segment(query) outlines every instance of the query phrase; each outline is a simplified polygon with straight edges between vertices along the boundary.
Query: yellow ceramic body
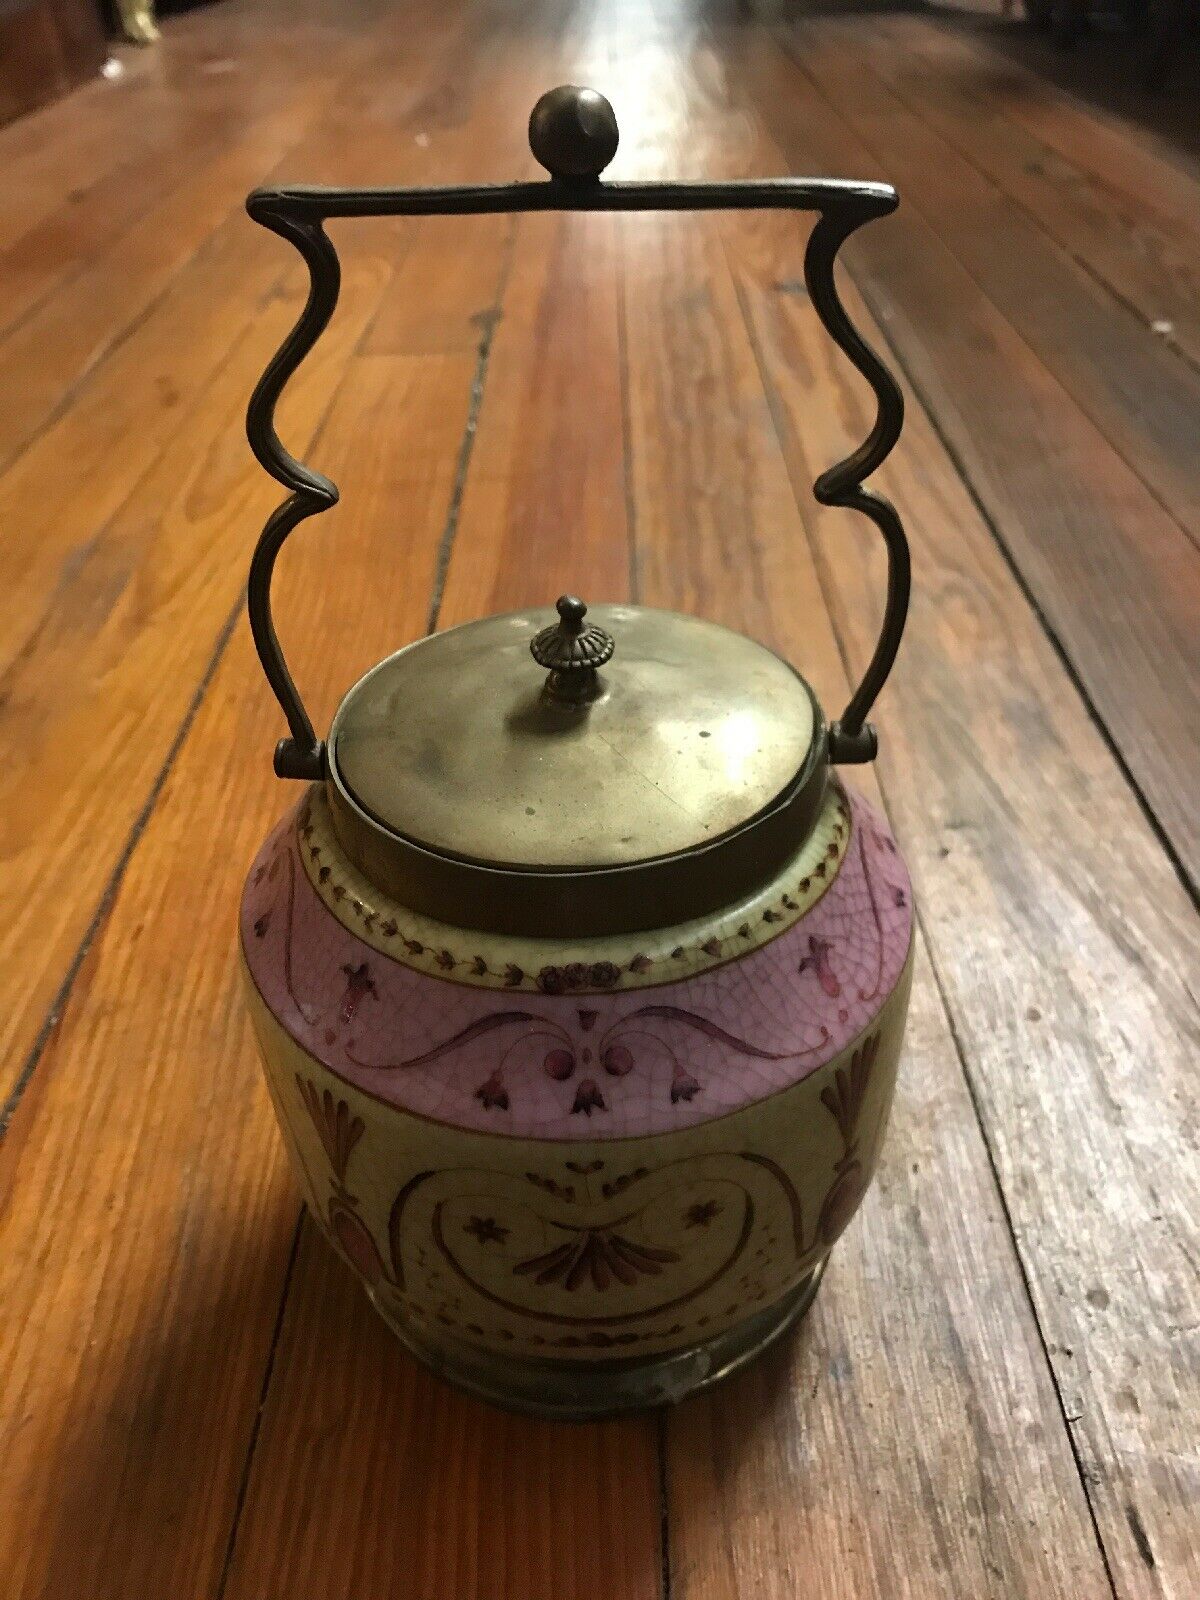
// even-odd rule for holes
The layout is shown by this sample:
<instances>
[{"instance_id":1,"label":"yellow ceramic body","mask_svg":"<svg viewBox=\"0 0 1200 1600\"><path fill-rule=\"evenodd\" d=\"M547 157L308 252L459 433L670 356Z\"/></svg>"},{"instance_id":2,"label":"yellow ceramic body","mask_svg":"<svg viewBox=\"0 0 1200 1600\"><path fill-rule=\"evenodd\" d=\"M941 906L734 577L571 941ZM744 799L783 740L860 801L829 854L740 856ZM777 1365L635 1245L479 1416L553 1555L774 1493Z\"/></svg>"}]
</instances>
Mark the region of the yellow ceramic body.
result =
<instances>
[{"instance_id":1,"label":"yellow ceramic body","mask_svg":"<svg viewBox=\"0 0 1200 1600\"><path fill-rule=\"evenodd\" d=\"M308 1207L392 1326L424 1359L489 1397L567 1415L592 1415L675 1396L706 1383L764 1344L806 1304L830 1248L857 1208L877 1162L892 1096L910 985L912 917L908 879L884 824L864 803L832 784L817 829L776 880L704 923L566 947L438 925L378 896L341 853L318 787L266 843L247 884L241 927L250 1005L274 1104Z\"/></svg>"}]
</instances>

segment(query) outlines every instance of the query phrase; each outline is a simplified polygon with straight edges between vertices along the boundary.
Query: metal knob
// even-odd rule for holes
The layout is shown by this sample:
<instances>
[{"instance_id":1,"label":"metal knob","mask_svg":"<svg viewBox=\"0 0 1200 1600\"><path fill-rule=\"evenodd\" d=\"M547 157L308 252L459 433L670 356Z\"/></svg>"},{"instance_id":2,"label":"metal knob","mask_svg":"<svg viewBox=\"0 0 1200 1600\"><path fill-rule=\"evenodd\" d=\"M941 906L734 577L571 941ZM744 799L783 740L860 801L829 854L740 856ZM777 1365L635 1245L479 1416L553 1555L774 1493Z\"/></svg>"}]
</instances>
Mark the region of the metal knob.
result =
<instances>
[{"instance_id":1,"label":"metal knob","mask_svg":"<svg viewBox=\"0 0 1200 1600\"><path fill-rule=\"evenodd\" d=\"M554 179L567 181L596 180L615 155L619 140L617 121L611 103L598 91L573 85L563 85L548 91L535 104L529 120L529 143L534 156Z\"/></svg>"},{"instance_id":2,"label":"metal knob","mask_svg":"<svg viewBox=\"0 0 1200 1600\"><path fill-rule=\"evenodd\" d=\"M563 595L555 602L560 622L540 630L529 644L533 659L549 672L543 692L555 699L579 704L595 698L602 691L597 670L609 661L614 653L615 643L611 635L594 623L585 623L588 606L578 597Z\"/></svg>"}]
</instances>

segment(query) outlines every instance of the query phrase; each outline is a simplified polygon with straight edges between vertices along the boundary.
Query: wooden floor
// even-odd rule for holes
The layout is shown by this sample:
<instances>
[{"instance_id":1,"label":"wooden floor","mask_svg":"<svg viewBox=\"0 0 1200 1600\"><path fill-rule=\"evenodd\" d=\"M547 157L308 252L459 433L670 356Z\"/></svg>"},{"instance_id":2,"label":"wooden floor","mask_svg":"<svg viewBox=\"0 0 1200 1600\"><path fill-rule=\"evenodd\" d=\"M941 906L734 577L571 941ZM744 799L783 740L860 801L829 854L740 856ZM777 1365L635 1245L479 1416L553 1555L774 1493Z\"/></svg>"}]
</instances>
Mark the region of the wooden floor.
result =
<instances>
[{"instance_id":1,"label":"wooden floor","mask_svg":"<svg viewBox=\"0 0 1200 1600\"><path fill-rule=\"evenodd\" d=\"M1200 168L1174 128L1181 95L1088 99L1085 55L1070 94L1033 71L1040 46L1005 42L1015 23L939 11L816 17L676 0L231 0L168 22L162 48L0 135L0 842L0 1097L0 1592L9 1600L274 1600L765 1600L1200 1596L1200 1376L1197 876L1200 864ZM526 1423L459 1399L403 1357L299 1209L254 1057L235 974L233 910L251 852L292 796L269 771L280 718L257 669L241 607L248 552L278 492L249 458L240 418L253 381L302 302L303 272L240 208L264 178L424 184L530 174L524 118L541 88L571 78L610 88L623 126L619 176L823 172L894 180L904 204L847 248L847 301L904 375L907 431L879 480L907 518L916 570L911 630L881 706L878 786L919 885L920 937L909 1046L880 1176L799 1338L718 1393L662 1417L571 1430ZM344 226L341 310L286 400L283 437L342 485L342 506L298 534L281 567L280 626L323 719L359 671L427 628L574 590L703 612L769 641L838 704L873 643L883 568L869 528L811 501L811 479L866 432L867 396L823 336L802 289L803 232L779 219L541 218Z\"/></svg>"}]
</instances>

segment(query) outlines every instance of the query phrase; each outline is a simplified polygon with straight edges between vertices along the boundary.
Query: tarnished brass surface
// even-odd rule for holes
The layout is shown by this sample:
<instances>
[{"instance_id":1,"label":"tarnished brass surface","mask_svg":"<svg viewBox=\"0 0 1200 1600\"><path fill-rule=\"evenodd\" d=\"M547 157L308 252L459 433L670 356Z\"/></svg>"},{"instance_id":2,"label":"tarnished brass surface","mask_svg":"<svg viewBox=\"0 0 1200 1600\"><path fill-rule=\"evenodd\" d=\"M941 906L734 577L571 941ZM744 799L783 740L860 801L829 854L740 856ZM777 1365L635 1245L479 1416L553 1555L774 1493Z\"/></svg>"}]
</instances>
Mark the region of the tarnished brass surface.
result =
<instances>
[{"instance_id":1,"label":"tarnished brass surface","mask_svg":"<svg viewBox=\"0 0 1200 1600\"><path fill-rule=\"evenodd\" d=\"M502 866L575 868L628 864L689 849L720 837L762 812L790 784L808 754L814 727L812 700L794 670L760 645L709 622L641 608L603 605L588 612L617 642L616 656L601 674L603 692L587 704L566 703L544 692L545 677L530 659L530 641L547 619L542 612L519 613L468 624L419 642L383 662L349 692L335 720L331 738L340 779L364 811L385 826L433 849Z\"/></svg>"},{"instance_id":2,"label":"tarnished brass surface","mask_svg":"<svg viewBox=\"0 0 1200 1600\"><path fill-rule=\"evenodd\" d=\"M587 614L617 641L593 699L576 703L546 691L546 680L530 656L530 642L547 621L545 612L523 612L465 625L408 647L373 670L350 691L335 718L329 742L328 788L339 839L366 876L415 909L472 926L531 932L607 932L675 923L732 900L769 874L801 842L820 805L826 774L826 738L820 712L805 682L781 658L739 634L697 619L632 606L598 606Z\"/></svg>"}]
</instances>

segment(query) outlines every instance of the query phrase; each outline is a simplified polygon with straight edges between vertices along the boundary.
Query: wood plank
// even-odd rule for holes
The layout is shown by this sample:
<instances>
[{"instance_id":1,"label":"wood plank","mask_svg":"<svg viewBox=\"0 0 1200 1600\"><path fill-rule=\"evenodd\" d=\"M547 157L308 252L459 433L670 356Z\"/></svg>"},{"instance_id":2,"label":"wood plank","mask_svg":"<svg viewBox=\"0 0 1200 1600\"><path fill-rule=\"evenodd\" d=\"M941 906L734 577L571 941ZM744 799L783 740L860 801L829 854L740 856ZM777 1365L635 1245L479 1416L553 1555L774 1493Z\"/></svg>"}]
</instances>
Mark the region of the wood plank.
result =
<instances>
[{"instance_id":1,"label":"wood plank","mask_svg":"<svg viewBox=\"0 0 1200 1600\"><path fill-rule=\"evenodd\" d=\"M1200 237L1195 182L1115 129L1109 129L1027 75L1001 69L983 41L915 18L882 18L876 33L891 44L892 81L911 109L922 114L1037 221L1083 269L1099 279L1149 327L1167 320L1172 332L1157 335L1200 366Z\"/></svg>"},{"instance_id":2,"label":"wood plank","mask_svg":"<svg viewBox=\"0 0 1200 1600\"><path fill-rule=\"evenodd\" d=\"M258 307L246 301L244 330L211 383L181 420L175 439L72 570L71 578L46 610L31 640L0 679L0 740L7 754L0 780L0 853L5 869L0 896L0 1100L8 1095L23 1070L77 951L241 591L251 540L280 495L248 453L242 425L246 399L265 361L264 351L283 337L303 302L307 278L287 271ZM339 316L287 396L283 434L302 452L312 446L347 357L382 300L398 242L394 230L371 251L357 251L347 267ZM40 953L36 970L29 970L20 955L36 937Z\"/></svg>"},{"instance_id":3,"label":"wood plank","mask_svg":"<svg viewBox=\"0 0 1200 1600\"><path fill-rule=\"evenodd\" d=\"M1159 847L957 482L943 465L936 476L911 423L905 465L880 476L921 536L916 582L922 592L902 673L890 698L893 758L885 767L884 789L915 867L930 946L985 1126L1107 1553L1123 1595L1184 1593L1197 1575L1187 1521L1200 1467L1189 1418L1197 1404L1194 1352L1175 1335L1187 1303L1197 1210L1186 1128L1196 1104L1187 1066L1195 1047L1193 987L1200 976L1193 912ZM837 518L818 519L818 550L841 604L834 609L849 658L860 670L867 660L879 571ZM799 341L777 339L768 358L802 454L794 466L799 494L825 457L829 431L811 423L812 384L787 384ZM1140 1151L1148 1147L1185 1169L1178 1195L1165 1205L1145 1191ZM815 365L818 334L810 328L803 350L822 388L833 374ZM1146 1107L1138 1083L1144 1072L1163 1088L1165 1100ZM1149 1585L1138 1529L1155 1552L1159 1576ZM1137 1238L1150 1282L1129 1265L1129 1237ZM1119 988L1124 1021L1115 1025L1108 996ZM1121 839L1120 873L1108 868L1112 839ZM852 417L842 380L835 417ZM1031 731L1039 752L1032 770L1027 756ZM1013 1061L1034 1062L1031 1073L1013 1074ZM1139 1039L1136 1068L1126 1040ZM1179 950L1180 971L1163 957Z\"/></svg>"},{"instance_id":4,"label":"wood plank","mask_svg":"<svg viewBox=\"0 0 1200 1600\"><path fill-rule=\"evenodd\" d=\"M1197 1112L1194 1072L1200 940L1194 910L967 494L940 451L927 414L911 407L905 439L878 479L905 515L914 551L914 615L884 712L883 787L916 875L924 930L995 1165L1117 1594L1160 1597L1188 1593L1200 1582L1194 1511L1200 1484L1198 1346L1188 1307L1194 1300L1200 1188L1189 1132ZM816 473L866 434L871 406L801 296L780 291L801 269L801 242L781 230L739 229L731 243L800 505L810 529L848 663L861 671L871 650L882 567L876 536L855 518L814 507L807 490ZM1146 1177L1146 1151L1173 1174L1169 1187ZM869 312L854 295L850 310L870 329ZM772 72L753 95L777 92ZM813 405L813 394L833 394L834 404Z\"/></svg>"},{"instance_id":5,"label":"wood plank","mask_svg":"<svg viewBox=\"0 0 1200 1600\"><path fill-rule=\"evenodd\" d=\"M412 1596L424 1600L562 1600L649 1600L659 1594L658 1482L653 1423L588 1425L566 1429L482 1407L431 1377L406 1356L345 1269L306 1217L255 1462L255 1470L225 1595L230 1600L288 1593L323 1597Z\"/></svg>"},{"instance_id":6,"label":"wood plank","mask_svg":"<svg viewBox=\"0 0 1200 1600\"><path fill-rule=\"evenodd\" d=\"M22 238L0 261L0 280L13 290L8 306L15 325L0 343L0 464L7 464L69 404L89 373L126 334L152 318L165 290L194 260L223 222L235 240L245 237L244 198L250 187L286 172L292 159L304 164L342 145L334 131L348 87L362 88L366 65L374 58L376 74L389 65L392 94L403 93L404 79L395 49L385 52L380 34L343 41L340 50L320 56L304 33L281 52L283 65L271 72L268 90L257 86L273 41L258 38L242 66L250 81L239 97L227 94L206 117L203 93L166 121L175 129L174 143L160 137L147 160L126 162L62 217ZM112 188L119 188L129 226L113 228L110 218ZM425 56L409 54L410 81L416 83ZM109 240L88 259L89 237ZM216 83L242 82L242 72L217 76ZM22 319L17 313L32 300L36 308Z\"/></svg>"},{"instance_id":7,"label":"wood plank","mask_svg":"<svg viewBox=\"0 0 1200 1600\"><path fill-rule=\"evenodd\" d=\"M61 420L40 435L0 479L0 512L8 526L20 521L24 538L8 555L8 605L0 622L0 658L6 665L26 643L56 588L70 575L69 558L87 545L115 514L176 434L180 415L194 403L248 325L247 311L265 299L280 270L279 251L238 217L220 227L192 266L175 282L147 318L84 383Z\"/></svg>"},{"instance_id":8,"label":"wood plank","mask_svg":"<svg viewBox=\"0 0 1200 1600\"><path fill-rule=\"evenodd\" d=\"M1200 440L1200 376L1053 245L1044 233L944 137L948 96L921 105L919 114L894 91L891 52L865 31L837 25L823 28L818 41L800 28L794 39L808 74L870 151L876 162L972 276L977 285L1186 533L1200 545L1200 482L1193 467Z\"/></svg>"},{"instance_id":9,"label":"wood plank","mask_svg":"<svg viewBox=\"0 0 1200 1600\"><path fill-rule=\"evenodd\" d=\"M503 316L496 335L454 550L447 576L441 621L448 625L477 616L552 602L564 592L618 599L629 597L630 536L626 515L614 229L610 217L533 217L522 220Z\"/></svg>"},{"instance_id":10,"label":"wood plank","mask_svg":"<svg viewBox=\"0 0 1200 1600\"><path fill-rule=\"evenodd\" d=\"M198 72L194 90L108 136L116 149L74 173L75 185L53 210L0 249L0 329L9 330L60 285L79 274L136 223L146 230L145 214L174 189L203 181L205 165L243 143L270 117L301 116L306 106L302 89L316 78L310 39L303 37L274 42L270 76L263 81L267 41L233 72ZM126 284L125 316L137 313L147 294L135 280ZM11 173L6 173L2 190L6 201L16 186ZM341 51L342 59L350 54L348 40ZM247 68L256 76L247 83Z\"/></svg>"},{"instance_id":11,"label":"wood plank","mask_svg":"<svg viewBox=\"0 0 1200 1600\"><path fill-rule=\"evenodd\" d=\"M161 42L153 51L117 48L121 74L114 79L96 78L66 99L0 129L0 248L9 246L59 213L86 202L94 187L108 184L113 172L165 138L170 140L180 119L187 121L195 104L204 105L219 82L237 76L240 60L263 45L265 6L247 6L243 0L224 0L219 34L215 34L210 20L191 16L174 17ZM308 53L331 41L330 29L294 15L290 19L288 42L274 41L282 61L288 60L293 40ZM358 3L344 15L341 32L348 37L358 33L363 7ZM227 82L221 84L219 95L239 92Z\"/></svg>"},{"instance_id":12,"label":"wood plank","mask_svg":"<svg viewBox=\"0 0 1200 1600\"><path fill-rule=\"evenodd\" d=\"M60 101L0 128L0 175L3 181L4 205L0 210L0 245L7 246L66 204L79 185L79 173L103 171L120 159L120 146L114 137L150 98L149 83L143 74L113 82L100 78L76 91L66 103Z\"/></svg>"},{"instance_id":13,"label":"wood plank","mask_svg":"<svg viewBox=\"0 0 1200 1600\"><path fill-rule=\"evenodd\" d=\"M1194 621L1200 601L1200 555L989 300L912 203L905 203L894 219L858 235L846 252L876 318L977 496L1183 865L1193 880L1200 876L1200 820L1192 798L1200 778L1200 643ZM827 100L805 88L805 70L785 60L759 73L756 101L765 124L788 164L887 176L888 161L867 147Z\"/></svg>"},{"instance_id":14,"label":"wood plank","mask_svg":"<svg viewBox=\"0 0 1200 1600\"><path fill-rule=\"evenodd\" d=\"M283 802L268 752L280 729L239 626L159 791L150 792L274 491L246 464L237 391L295 302L275 240L236 282L237 252L179 304L212 354L146 339L151 376L175 356L186 392L135 473L103 452L88 457L108 410L146 378L114 350L80 389L88 414L8 503L10 565L25 572L0 738L28 750L41 801L10 794L36 844L9 876L51 896L0 950L0 995L36 990L104 878L90 858L127 860L0 1151L0 1572L5 1596L1177 1597L1197 1590L1194 1172L1196 921L1100 735L1011 575L926 413L911 407L902 453L881 477L909 517L919 575L913 629L881 712L885 793L922 891L911 1042L880 1178L834 1264L805 1333L713 1398L669 1421L668 1507L662 1506L654 1423L563 1431L502 1418L455 1396L403 1357L297 1207L241 1013L228 932L242 870ZM878 550L854 519L812 510L808 484L865 427L861 394L798 295L800 238L794 229L633 219L347 228L344 312L295 386L282 430L342 482L339 509L305 528L287 553L278 597L285 642L320 723L368 662L421 630L448 551L442 619L550 599L561 587L643 598L723 615L810 667L828 703L844 696L846 671L862 664L881 587ZM862 142L775 52L694 15L609 1L397 12L387 0L232 0L178 22L192 43L132 107L187 101L197 63L245 57L266 27L310 26L337 59L378 14L381 50L353 96L334 104L287 177L389 180L516 174L523 112L555 57L586 82L607 62L625 132L618 169L699 174L785 165L760 122L869 175ZM920 218L893 258L851 248L874 305L945 382L937 420L1004 517L1028 511L1022 564L1037 574L1048 475L1063 439L1080 518L1058 494L1051 525L1079 539L1128 517L1163 582L1161 522L1095 427L1081 427L1063 392ZM1066 586L1050 560L1040 578L1102 678L1102 602L1116 633L1146 615L1123 590L1133 566L1107 565ZM1104 690L1132 718L1195 609L1188 567L1167 597L1166 639L1123 638ZM63 183L62 150L108 147L95 133L116 102L91 93L87 135L64 121L40 167L33 144L0 132L33 184L26 223ZM986 374L962 412L954 399L954 357ZM322 395L355 347L327 429L314 437ZM1161 738L1188 736L1196 676ZM502 315L489 267L515 249ZM624 416L618 351L627 344L636 381ZM1154 770L1154 730L1129 741Z\"/></svg>"},{"instance_id":15,"label":"wood plank","mask_svg":"<svg viewBox=\"0 0 1200 1600\"><path fill-rule=\"evenodd\" d=\"M300 139L329 89L314 81L306 94L296 91L272 116L248 120L229 150L208 149L190 181L179 183L65 285L22 320L0 342L0 469L10 464L73 399L76 390L128 332L156 315L153 308L179 274L188 268L222 222L238 250L245 227L242 206L246 192ZM17 298L30 295L43 267L39 259L27 259L18 265ZM221 345L215 342L208 354L221 354ZM180 341L177 325L172 343ZM187 317L186 306L175 314Z\"/></svg>"},{"instance_id":16,"label":"wood plank","mask_svg":"<svg viewBox=\"0 0 1200 1600\"><path fill-rule=\"evenodd\" d=\"M48 1011L71 966L241 589L250 542L278 495L243 443L242 413L273 337L280 339L302 302L306 280L274 240L261 241L245 219L231 238L223 308L232 328L210 377L179 416L164 449L108 521L90 526L40 614L25 617L27 637L0 679L0 742L5 750L0 855L7 868L0 897L5 932L1 938L0 1093L6 1097L30 1066ZM340 309L332 328L285 398L281 426L302 449L311 441L347 355L379 309L412 230L387 222L351 241ZM392 52L376 48L374 69L399 108L404 88L415 99L452 36L444 30L428 34L429 59L405 50L407 79ZM388 127L355 140L356 172L382 182L398 168L395 137ZM319 157L325 141L341 146L347 124L341 112L315 130L304 149ZM42 958L33 974L17 958L36 928ZM256 261L264 253L259 305L246 259ZM369 72L359 80L364 94L373 86ZM454 72L452 53L441 69Z\"/></svg>"},{"instance_id":17,"label":"wood plank","mask_svg":"<svg viewBox=\"0 0 1200 1600\"><path fill-rule=\"evenodd\" d=\"M968 43L985 50L998 90L1004 93L1009 113L1062 157L1108 183L1119 183L1122 188L1145 199L1165 216L1184 222L1194 210L1197 175L1193 164L1179 163L1177 146L1155 149L1135 120L1105 113L1103 108L1055 87L1045 76L996 51L986 36ZM929 38L950 43L950 34L941 28Z\"/></svg>"},{"instance_id":18,"label":"wood plank","mask_svg":"<svg viewBox=\"0 0 1200 1600\"><path fill-rule=\"evenodd\" d=\"M64 553L84 545L118 508L175 433L180 411L203 389L244 325L244 310L267 292L277 272L278 242L246 222L241 184L230 192L226 217L185 271L178 275L143 320L73 394L71 408L36 439L0 478L0 517L20 516L27 536L10 558L8 606L0 623L0 662L7 662L28 636L29 626L61 578ZM380 152L387 124L365 139L352 105L337 104L306 143L293 150L276 176L282 180L294 161L312 169L314 178L348 181L384 181ZM425 33L422 51L416 53L397 25L376 52L374 71L399 113L424 90L423 71L452 44L456 23L451 15ZM260 170L255 177L267 182L272 174Z\"/></svg>"},{"instance_id":19,"label":"wood plank","mask_svg":"<svg viewBox=\"0 0 1200 1600\"><path fill-rule=\"evenodd\" d=\"M0 1301L22 1313L1 1319L0 1364L7 1381L0 1501L21 1511L0 1523L0 1566L7 1596L128 1600L128 1596L217 1593L293 1241L298 1211L245 1018L234 957L233 912L242 876L270 815L295 795L272 778L269 756L280 721L254 660L247 629L238 628L180 755L0 1151L6 1206L0 1225ZM289 549L278 602L288 636L322 642L299 653L297 666L318 717L326 720L362 649L375 657L421 624L470 392L470 358L430 356L368 366L346 388L321 445L321 461L346 488L346 502ZM403 503L408 537L387 547L358 536L355 511ZM403 452L389 447L397 407L408 416Z\"/></svg>"},{"instance_id":20,"label":"wood plank","mask_svg":"<svg viewBox=\"0 0 1200 1600\"><path fill-rule=\"evenodd\" d=\"M1152 65L1150 32L1139 37L1127 31L1092 30L1087 48L1062 50L1047 32L1017 26L994 16L962 17L963 32L977 35L1000 60L1045 85L1046 93L1074 103L1095 124L1098 135L1108 131L1141 146L1152 157L1175 166L1182 173L1200 181L1200 150L1192 81L1181 67L1186 58L1186 40L1182 37L1176 42L1175 60L1161 63L1152 83L1146 80Z\"/></svg>"}]
</instances>

